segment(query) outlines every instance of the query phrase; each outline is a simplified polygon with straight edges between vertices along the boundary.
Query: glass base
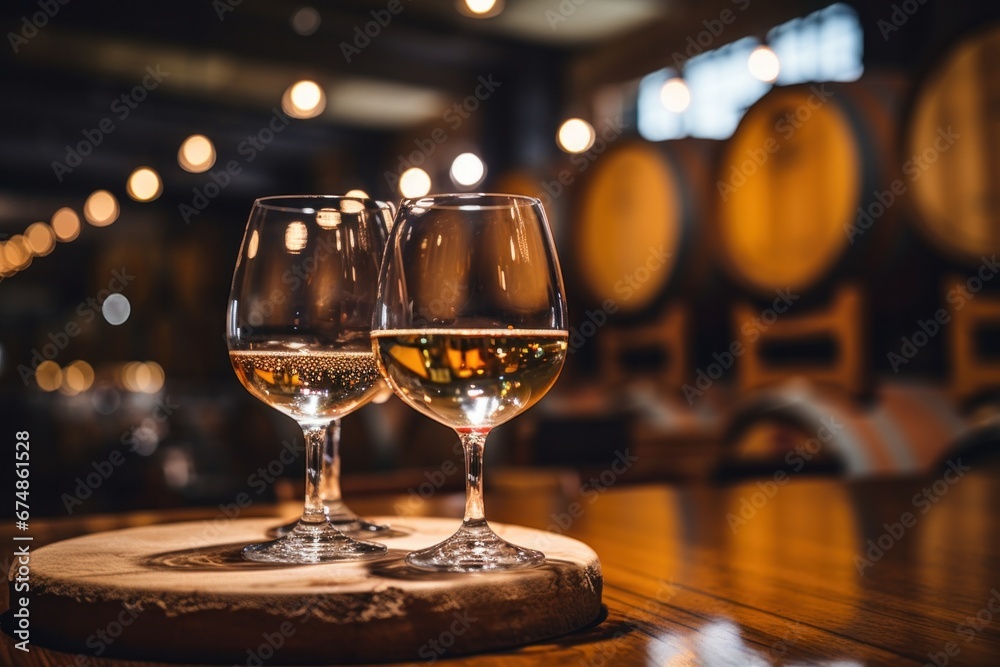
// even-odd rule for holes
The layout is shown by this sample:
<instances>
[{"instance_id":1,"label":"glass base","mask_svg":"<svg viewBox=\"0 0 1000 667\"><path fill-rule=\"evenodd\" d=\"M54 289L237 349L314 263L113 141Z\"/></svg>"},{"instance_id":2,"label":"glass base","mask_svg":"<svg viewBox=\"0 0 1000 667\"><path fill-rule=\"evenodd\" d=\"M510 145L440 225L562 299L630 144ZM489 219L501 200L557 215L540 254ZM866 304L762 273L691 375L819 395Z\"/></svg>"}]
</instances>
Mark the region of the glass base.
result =
<instances>
[{"instance_id":1,"label":"glass base","mask_svg":"<svg viewBox=\"0 0 1000 667\"><path fill-rule=\"evenodd\" d=\"M546 558L542 552L514 545L497 536L485 521L475 523L463 523L462 527L453 535L437 545L408 554L405 559L409 565L421 569L442 572L474 572L497 571L535 567L543 563Z\"/></svg>"},{"instance_id":2,"label":"glass base","mask_svg":"<svg viewBox=\"0 0 1000 667\"><path fill-rule=\"evenodd\" d=\"M371 536L393 532L389 524L376 524L356 516L338 516L328 515L329 520L332 525L346 535L363 536ZM288 523L270 528L266 533L268 537L279 538L291 532L299 522L297 519Z\"/></svg>"},{"instance_id":3,"label":"glass base","mask_svg":"<svg viewBox=\"0 0 1000 667\"><path fill-rule=\"evenodd\" d=\"M309 523L299 520L290 532L277 540L264 543L249 545L242 550L244 559L259 562L297 564L310 564L357 560L381 557L387 552L387 546L376 543L354 540L343 533L328 521Z\"/></svg>"}]
</instances>

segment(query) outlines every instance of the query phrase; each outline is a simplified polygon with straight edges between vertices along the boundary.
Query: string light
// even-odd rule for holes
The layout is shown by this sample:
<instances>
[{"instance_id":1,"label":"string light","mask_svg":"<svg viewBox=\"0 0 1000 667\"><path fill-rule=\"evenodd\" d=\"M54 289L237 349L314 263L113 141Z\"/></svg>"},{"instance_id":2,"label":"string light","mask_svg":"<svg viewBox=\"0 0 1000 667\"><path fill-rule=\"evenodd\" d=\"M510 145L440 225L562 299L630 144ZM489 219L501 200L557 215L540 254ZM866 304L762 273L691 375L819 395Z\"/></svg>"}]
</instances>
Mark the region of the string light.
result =
<instances>
[{"instance_id":1,"label":"string light","mask_svg":"<svg viewBox=\"0 0 1000 667\"><path fill-rule=\"evenodd\" d=\"M84 216L91 225L98 227L103 227L112 224L117 218L119 214L119 205L117 199L111 193L106 190L97 190L88 197L84 205L83 210Z\"/></svg>"},{"instance_id":2,"label":"string light","mask_svg":"<svg viewBox=\"0 0 1000 667\"><path fill-rule=\"evenodd\" d=\"M127 191L130 197L136 201L145 202L155 200L162 192L162 181L156 171L148 167L139 167L132 172L127 181Z\"/></svg>"},{"instance_id":3,"label":"string light","mask_svg":"<svg viewBox=\"0 0 1000 667\"><path fill-rule=\"evenodd\" d=\"M585 152L593 146L596 136L593 126L588 122L580 118L570 118L562 123L557 132L557 143L562 150L572 154Z\"/></svg>"},{"instance_id":4,"label":"string light","mask_svg":"<svg viewBox=\"0 0 1000 667\"><path fill-rule=\"evenodd\" d=\"M214 145L210 139L204 135L196 134L186 138L178 151L178 162L182 169L192 173L201 173L206 171L214 165L216 158L216 153Z\"/></svg>"},{"instance_id":5,"label":"string light","mask_svg":"<svg viewBox=\"0 0 1000 667\"><path fill-rule=\"evenodd\" d=\"M472 187L479 184L485 178L485 165L481 159L473 153L467 152L457 156L452 163L450 170L450 175L453 181L458 185L468 187Z\"/></svg>"},{"instance_id":6,"label":"string light","mask_svg":"<svg viewBox=\"0 0 1000 667\"><path fill-rule=\"evenodd\" d=\"M78 214L71 208L65 207L56 211L53 215L51 221L51 225L57 239L62 242L69 242L75 240L79 235L81 228L81 223Z\"/></svg>"},{"instance_id":7,"label":"string light","mask_svg":"<svg viewBox=\"0 0 1000 667\"><path fill-rule=\"evenodd\" d=\"M282 107L286 114L295 118L304 119L313 118L322 113L326 105L326 99L324 91L316 82L309 80L301 80L290 86L285 92L282 98Z\"/></svg>"},{"instance_id":8,"label":"string light","mask_svg":"<svg viewBox=\"0 0 1000 667\"><path fill-rule=\"evenodd\" d=\"M421 197L429 193L432 184L431 179L428 173L419 167L412 167L403 172L400 177L399 186L400 193L406 198L412 198Z\"/></svg>"}]
</instances>

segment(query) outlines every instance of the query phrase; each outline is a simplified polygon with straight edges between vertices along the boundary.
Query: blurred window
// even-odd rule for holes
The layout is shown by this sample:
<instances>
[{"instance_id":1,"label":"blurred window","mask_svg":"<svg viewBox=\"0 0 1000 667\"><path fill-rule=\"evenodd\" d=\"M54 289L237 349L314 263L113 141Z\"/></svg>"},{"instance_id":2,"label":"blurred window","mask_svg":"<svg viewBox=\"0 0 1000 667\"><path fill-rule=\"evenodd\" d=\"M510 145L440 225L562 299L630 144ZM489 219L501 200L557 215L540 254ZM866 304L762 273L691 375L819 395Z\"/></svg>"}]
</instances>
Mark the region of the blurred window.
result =
<instances>
[{"instance_id":1,"label":"blurred window","mask_svg":"<svg viewBox=\"0 0 1000 667\"><path fill-rule=\"evenodd\" d=\"M683 73L670 66L642 77L638 90L637 109L639 134L645 139L655 141L685 137L724 139L732 135L746 110L771 88L771 84L759 80L750 74L747 64L750 53L761 43L755 37L747 37L719 48L701 53L683 62ZM855 10L844 4L838 3L801 18L794 19L770 30L767 35L768 44L778 56L780 67L777 83L783 85L812 81L854 81L863 73L863 32ZM683 75L692 98L687 108L680 112L669 111L663 104L660 95L664 82Z\"/></svg>"}]
</instances>

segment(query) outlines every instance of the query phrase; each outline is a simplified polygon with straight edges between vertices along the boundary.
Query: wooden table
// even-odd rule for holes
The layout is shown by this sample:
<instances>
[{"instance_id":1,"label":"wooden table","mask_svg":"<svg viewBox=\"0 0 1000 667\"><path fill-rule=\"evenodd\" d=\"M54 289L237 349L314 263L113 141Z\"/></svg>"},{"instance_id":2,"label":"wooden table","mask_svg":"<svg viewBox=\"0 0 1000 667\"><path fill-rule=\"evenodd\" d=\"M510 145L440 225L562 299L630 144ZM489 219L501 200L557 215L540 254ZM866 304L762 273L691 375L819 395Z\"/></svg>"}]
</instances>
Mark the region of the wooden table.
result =
<instances>
[{"instance_id":1,"label":"wooden table","mask_svg":"<svg viewBox=\"0 0 1000 667\"><path fill-rule=\"evenodd\" d=\"M538 665L554 666L819 664L828 665L1000 665L1000 472L983 470L953 471L933 478L855 482L802 478L756 481L724 487L628 486L626 469L621 465L576 495L567 475L492 471L489 514L497 520L562 531L595 548L604 565L606 618L595 626L551 642L501 653L449 660L445 651L440 662L475 666ZM43 543L97 530L211 516L219 511L132 514L34 523L35 549ZM356 500L356 509L370 514L458 515L462 498L441 493L426 501L413 494ZM133 667L143 663L76 657L33 646L29 654L14 650L10 637L0 640L0 663L38 667ZM278 509L250 508L256 516Z\"/></svg>"}]
</instances>

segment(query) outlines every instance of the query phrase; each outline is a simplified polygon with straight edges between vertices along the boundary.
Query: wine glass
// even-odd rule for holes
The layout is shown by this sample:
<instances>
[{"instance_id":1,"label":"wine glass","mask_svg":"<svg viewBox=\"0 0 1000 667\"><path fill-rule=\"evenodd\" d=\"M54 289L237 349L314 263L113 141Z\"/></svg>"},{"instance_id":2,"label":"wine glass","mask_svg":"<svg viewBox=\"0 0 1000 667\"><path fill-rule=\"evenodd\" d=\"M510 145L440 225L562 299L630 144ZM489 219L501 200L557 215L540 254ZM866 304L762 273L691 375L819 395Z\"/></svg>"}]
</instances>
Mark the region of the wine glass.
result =
<instances>
[{"instance_id":1,"label":"wine glass","mask_svg":"<svg viewBox=\"0 0 1000 667\"><path fill-rule=\"evenodd\" d=\"M464 522L453 536L434 546L410 553L405 560L414 567L438 571L471 572L531 567L544 561L543 553L511 544L497 536L486 522L483 499L483 453L488 431L534 405L552 387L564 363L567 347L565 297L557 255L540 201L531 197L493 194L447 194L404 200L396 216L380 272L378 296L372 326L372 340L380 368L399 397L412 408L456 430L463 444L467 477Z\"/></svg>"},{"instance_id":2,"label":"wine glass","mask_svg":"<svg viewBox=\"0 0 1000 667\"><path fill-rule=\"evenodd\" d=\"M281 196L261 198L254 202L235 269L227 314L227 340L232 364L242 384L253 396L296 420L304 432L306 451L306 494L304 512L292 530L277 540L245 547L243 557L255 561L289 563L313 563L376 557L386 553L385 545L351 539L336 527L324 504L323 491L335 491L339 502L339 482L323 479L323 468L334 469L333 459L324 464L328 426L339 436L339 419L369 401L382 383L369 339L379 263L385 245L388 205L367 199L329 196Z\"/></svg>"}]
</instances>

